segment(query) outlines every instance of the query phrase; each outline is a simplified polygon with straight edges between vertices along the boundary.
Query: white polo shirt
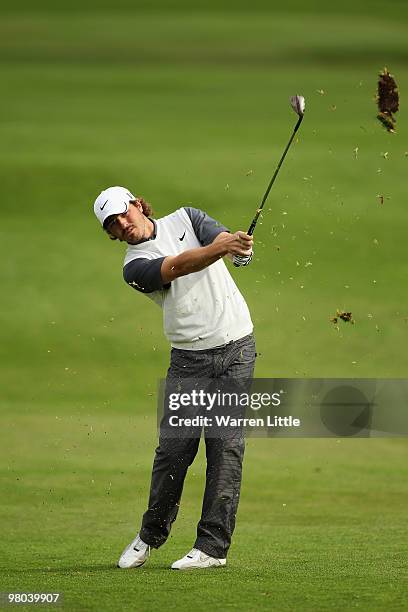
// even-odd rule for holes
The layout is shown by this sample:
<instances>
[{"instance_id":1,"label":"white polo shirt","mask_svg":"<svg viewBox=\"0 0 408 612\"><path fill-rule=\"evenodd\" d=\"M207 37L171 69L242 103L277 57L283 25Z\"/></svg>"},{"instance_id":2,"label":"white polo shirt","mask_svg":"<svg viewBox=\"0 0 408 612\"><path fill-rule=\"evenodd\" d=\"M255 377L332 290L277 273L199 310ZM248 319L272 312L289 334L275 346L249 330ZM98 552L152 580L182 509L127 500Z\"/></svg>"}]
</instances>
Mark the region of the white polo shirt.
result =
<instances>
[{"instance_id":1,"label":"white polo shirt","mask_svg":"<svg viewBox=\"0 0 408 612\"><path fill-rule=\"evenodd\" d=\"M165 256L175 256L187 250L210 244L219 233L228 230L200 210L186 207L158 220L152 220L155 225L155 232L151 239L136 245L129 245L125 256L123 273L126 282L135 289L144 293L163 309L164 332L173 347L190 350L201 350L213 348L241 338L251 333L253 326L247 305L222 259L202 270L178 278L164 286L161 277L161 265Z\"/></svg>"}]
</instances>

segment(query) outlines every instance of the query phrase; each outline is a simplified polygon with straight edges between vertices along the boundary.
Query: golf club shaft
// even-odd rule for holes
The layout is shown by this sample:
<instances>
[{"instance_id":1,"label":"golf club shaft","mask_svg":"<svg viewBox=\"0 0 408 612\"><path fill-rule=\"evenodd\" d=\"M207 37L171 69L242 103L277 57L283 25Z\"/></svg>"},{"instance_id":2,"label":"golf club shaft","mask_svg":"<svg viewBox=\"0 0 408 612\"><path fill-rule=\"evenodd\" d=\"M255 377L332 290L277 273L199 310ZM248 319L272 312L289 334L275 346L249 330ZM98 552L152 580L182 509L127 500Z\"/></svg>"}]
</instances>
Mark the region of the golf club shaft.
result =
<instances>
[{"instance_id":1,"label":"golf club shaft","mask_svg":"<svg viewBox=\"0 0 408 612\"><path fill-rule=\"evenodd\" d=\"M288 143L286 147L275 171L260 204L252 221L248 231L248 235L253 235L257 222L265 202L268 196L272 186L277 176L281 166L289 149L291 144L298 129L303 119L303 115L301 115L298 120Z\"/></svg>"}]
</instances>

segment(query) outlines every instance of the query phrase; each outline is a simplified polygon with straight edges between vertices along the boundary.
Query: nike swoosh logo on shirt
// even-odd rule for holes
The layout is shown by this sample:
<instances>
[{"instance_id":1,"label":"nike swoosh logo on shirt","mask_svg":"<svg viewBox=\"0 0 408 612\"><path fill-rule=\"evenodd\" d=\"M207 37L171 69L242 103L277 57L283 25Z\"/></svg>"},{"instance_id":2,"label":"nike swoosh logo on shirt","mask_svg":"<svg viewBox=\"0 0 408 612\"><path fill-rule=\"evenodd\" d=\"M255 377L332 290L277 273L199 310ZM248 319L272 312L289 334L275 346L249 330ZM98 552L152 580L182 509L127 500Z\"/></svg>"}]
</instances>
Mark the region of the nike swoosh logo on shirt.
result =
<instances>
[{"instance_id":1,"label":"nike swoosh logo on shirt","mask_svg":"<svg viewBox=\"0 0 408 612\"><path fill-rule=\"evenodd\" d=\"M100 210L103 210L108 201L107 199L104 204L100 207Z\"/></svg>"},{"instance_id":2,"label":"nike swoosh logo on shirt","mask_svg":"<svg viewBox=\"0 0 408 612\"><path fill-rule=\"evenodd\" d=\"M186 231L185 231L182 236L182 237L179 238L180 241L183 241L186 233Z\"/></svg>"}]
</instances>

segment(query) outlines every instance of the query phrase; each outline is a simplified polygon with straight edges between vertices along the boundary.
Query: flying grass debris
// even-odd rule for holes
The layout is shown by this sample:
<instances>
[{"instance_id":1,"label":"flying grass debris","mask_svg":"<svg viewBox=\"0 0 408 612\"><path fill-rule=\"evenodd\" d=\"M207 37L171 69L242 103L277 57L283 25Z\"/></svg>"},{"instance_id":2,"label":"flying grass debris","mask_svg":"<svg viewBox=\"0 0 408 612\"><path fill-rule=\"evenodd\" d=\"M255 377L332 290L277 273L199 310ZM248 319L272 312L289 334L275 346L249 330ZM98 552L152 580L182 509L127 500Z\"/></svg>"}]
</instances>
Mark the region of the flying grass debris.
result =
<instances>
[{"instance_id":1,"label":"flying grass debris","mask_svg":"<svg viewBox=\"0 0 408 612\"><path fill-rule=\"evenodd\" d=\"M345 322L350 322L348 323L354 324L355 322L352 316L352 314L353 313L344 311L336 310L336 315L330 318L330 321L335 325L337 325L339 319L340 319Z\"/></svg>"},{"instance_id":2,"label":"flying grass debris","mask_svg":"<svg viewBox=\"0 0 408 612\"><path fill-rule=\"evenodd\" d=\"M394 78L388 71L389 70L385 67L383 71L379 73L378 89L376 98L379 112L377 118L387 130L388 132L395 133L396 129L395 125L396 121L394 115L399 109L399 96L398 87Z\"/></svg>"}]
</instances>

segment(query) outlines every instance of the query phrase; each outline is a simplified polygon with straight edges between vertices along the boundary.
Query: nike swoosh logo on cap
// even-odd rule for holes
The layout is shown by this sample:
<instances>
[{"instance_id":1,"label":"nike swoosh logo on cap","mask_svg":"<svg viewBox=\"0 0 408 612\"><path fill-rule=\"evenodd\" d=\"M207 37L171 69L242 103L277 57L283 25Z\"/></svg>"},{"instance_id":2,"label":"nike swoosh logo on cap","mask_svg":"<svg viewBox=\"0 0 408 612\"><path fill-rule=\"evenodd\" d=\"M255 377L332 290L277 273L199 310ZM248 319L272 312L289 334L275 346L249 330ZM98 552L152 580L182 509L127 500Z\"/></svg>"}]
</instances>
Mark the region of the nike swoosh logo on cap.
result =
<instances>
[{"instance_id":1,"label":"nike swoosh logo on cap","mask_svg":"<svg viewBox=\"0 0 408 612\"><path fill-rule=\"evenodd\" d=\"M101 209L102 211L109 200L106 200L104 204L100 207L100 211Z\"/></svg>"},{"instance_id":2,"label":"nike swoosh logo on cap","mask_svg":"<svg viewBox=\"0 0 408 612\"><path fill-rule=\"evenodd\" d=\"M182 237L179 238L180 241L183 241L186 233L186 232L185 230L182 236Z\"/></svg>"}]
</instances>

